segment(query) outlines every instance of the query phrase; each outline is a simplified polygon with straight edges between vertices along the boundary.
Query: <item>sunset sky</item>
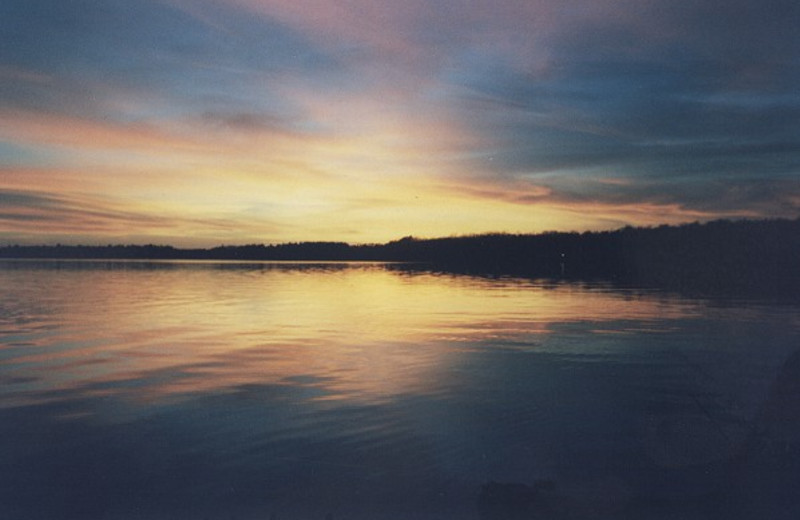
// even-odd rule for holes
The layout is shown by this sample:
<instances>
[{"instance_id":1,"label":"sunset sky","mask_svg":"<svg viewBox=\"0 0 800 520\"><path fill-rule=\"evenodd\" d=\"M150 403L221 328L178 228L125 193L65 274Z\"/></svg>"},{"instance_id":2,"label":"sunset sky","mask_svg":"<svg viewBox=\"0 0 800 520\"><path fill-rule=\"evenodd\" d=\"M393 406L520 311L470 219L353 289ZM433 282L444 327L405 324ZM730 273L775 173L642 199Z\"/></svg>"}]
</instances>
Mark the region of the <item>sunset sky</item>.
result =
<instances>
[{"instance_id":1,"label":"sunset sky","mask_svg":"<svg viewBox=\"0 0 800 520\"><path fill-rule=\"evenodd\" d=\"M792 0L6 0L0 2L0 243L154 243L192 246L318 240L381 242L409 235L428 237L497 231L585 230L746 217L797 217L800 205L800 2Z\"/></svg>"}]
</instances>

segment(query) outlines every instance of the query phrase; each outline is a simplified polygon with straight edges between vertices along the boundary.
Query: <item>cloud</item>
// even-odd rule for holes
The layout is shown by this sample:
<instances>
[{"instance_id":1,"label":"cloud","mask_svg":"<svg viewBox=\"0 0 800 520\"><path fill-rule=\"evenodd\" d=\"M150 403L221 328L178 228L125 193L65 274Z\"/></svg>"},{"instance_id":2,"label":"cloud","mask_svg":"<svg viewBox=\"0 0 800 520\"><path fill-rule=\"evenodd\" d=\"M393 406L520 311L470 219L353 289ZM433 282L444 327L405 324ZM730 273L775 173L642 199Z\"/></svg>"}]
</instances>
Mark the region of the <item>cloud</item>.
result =
<instances>
[{"instance_id":1,"label":"cloud","mask_svg":"<svg viewBox=\"0 0 800 520\"><path fill-rule=\"evenodd\" d=\"M0 32L5 36L0 56L0 63L9 81L0 86L0 107L55 113L67 116L123 120L167 117L212 109L282 109L283 101L269 94L272 78L299 73L308 79L316 75L330 79L337 65L288 26L257 19L235 10L214 8L210 15L216 21L213 28L197 18L158 0L144 0L139 2L79 0L68 2L45 0L34 3L10 0L0 10ZM214 6L211 2L197 2L198 6Z\"/></svg>"},{"instance_id":2,"label":"cloud","mask_svg":"<svg viewBox=\"0 0 800 520\"><path fill-rule=\"evenodd\" d=\"M0 172L0 188L45 197L4 211L5 222L24 223L81 207L105 223L130 219L130 228L159 233L156 216L168 208L170 226L201 234L199 222L207 212L209 230L235 229L230 236L272 236L275 223L300 238L335 238L343 230L384 228L381 239L415 232L414 226L445 233L477 231L484 223L495 230L600 225L737 215L795 216L800 158L799 41L794 24L800 7L787 0L721 2L717 0L467 0L391 2L386 1L268 0L89 0L28 2L11 0L0 5L0 162L27 175L15 180ZM89 232L88 224L73 213L63 220Z\"/></svg>"},{"instance_id":3,"label":"cloud","mask_svg":"<svg viewBox=\"0 0 800 520\"><path fill-rule=\"evenodd\" d=\"M160 225L159 220L154 216L137 215L131 212L110 208L98 202L60 194L43 192L7 190L0 190L0 226L5 227L4 231L53 232L73 231L79 233L109 232L118 230L120 223L156 227ZM35 226L30 229L24 229L29 225Z\"/></svg>"},{"instance_id":4,"label":"cloud","mask_svg":"<svg viewBox=\"0 0 800 520\"><path fill-rule=\"evenodd\" d=\"M237 239L242 242L255 235L267 236L278 233L281 228L277 224L261 218L244 220L234 215L222 215L218 211L204 215L180 214L170 210L168 206L160 208L128 201L56 192L0 189L0 237L7 243L43 243L58 240L62 242L92 244L107 242L160 242L185 247L215 245Z\"/></svg>"}]
</instances>

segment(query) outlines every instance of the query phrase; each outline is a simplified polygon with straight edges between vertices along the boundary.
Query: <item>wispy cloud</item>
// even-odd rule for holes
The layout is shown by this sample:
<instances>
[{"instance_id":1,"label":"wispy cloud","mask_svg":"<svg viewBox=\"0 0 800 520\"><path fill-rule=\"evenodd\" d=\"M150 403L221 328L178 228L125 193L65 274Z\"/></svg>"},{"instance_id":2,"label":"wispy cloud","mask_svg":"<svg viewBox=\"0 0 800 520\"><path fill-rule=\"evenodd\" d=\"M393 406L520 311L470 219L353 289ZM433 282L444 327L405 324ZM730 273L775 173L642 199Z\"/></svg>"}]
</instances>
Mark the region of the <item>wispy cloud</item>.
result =
<instances>
[{"instance_id":1,"label":"wispy cloud","mask_svg":"<svg viewBox=\"0 0 800 520\"><path fill-rule=\"evenodd\" d=\"M6 233L37 234L33 222L53 224L51 236L118 232L138 237L171 233L216 241L291 239L386 240L411 233L432 235L499 230L576 229L733 216L796 216L800 167L800 75L797 3L787 0L717 2L713 0L507 0L389 1L271 0L78 0L74 2L9 0L0 9L0 190L39 198L6 200L1 208Z\"/></svg>"},{"instance_id":2,"label":"wispy cloud","mask_svg":"<svg viewBox=\"0 0 800 520\"><path fill-rule=\"evenodd\" d=\"M226 238L241 241L254 234L269 235L277 232L279 228L276 224L265 220L244 221L240 218L226 218L221 215L197 215L177 214L168 207L156 208L133 204L128 201L100 199L91 196L55 193L43 191L22 191L0 190L0 242L45 243L55 239L67 243L91 244L126 241L131 239L152 241L188 247L208 244L210 240L221 244ZM186 230L193 231L187 236Z\"/></svg>"}]
</instances>

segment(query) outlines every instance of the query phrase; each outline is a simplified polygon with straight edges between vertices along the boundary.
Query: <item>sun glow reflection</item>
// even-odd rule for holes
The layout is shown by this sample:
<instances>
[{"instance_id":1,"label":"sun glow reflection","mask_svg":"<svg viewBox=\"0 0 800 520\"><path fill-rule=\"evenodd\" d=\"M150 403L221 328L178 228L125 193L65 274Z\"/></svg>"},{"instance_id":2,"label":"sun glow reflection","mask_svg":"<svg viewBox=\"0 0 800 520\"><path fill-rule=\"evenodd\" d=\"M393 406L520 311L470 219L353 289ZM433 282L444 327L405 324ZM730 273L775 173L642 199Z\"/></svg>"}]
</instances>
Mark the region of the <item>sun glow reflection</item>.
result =
<instances>
[{"instance_id":1,"label":"sun glow reflection","mask_svg":"<svg viewBox=\"0 0 800 520\"><path fill-rule=\"evenodd\" d=\"M458 365L460 351L479 348L551 348L545 339L552 328L575 322L590 322L607 332L625 321L645 328L647 316L680 318L686 310L651 298L635 297L635 301L604 290L512 280L506 281L411 272L381 264L292 264L124 263L96 264L75 262L62 265L74 271L69 277L59 276L59 270L30 267L21 278L19 270L1 272L15 294L55 284L60 295L71 295L71 300L42 301L40 309L21 309L11 313L49 324L30 328L14 342L22 346L10 365L27 381L26 400L54 400L63 389L94 395L115 394L133 400L159 402L218 392L237 392L249 387L289 388L311 394L315 400L381 401L406 393L432 393Z\"/></svg>"}]
</instances>

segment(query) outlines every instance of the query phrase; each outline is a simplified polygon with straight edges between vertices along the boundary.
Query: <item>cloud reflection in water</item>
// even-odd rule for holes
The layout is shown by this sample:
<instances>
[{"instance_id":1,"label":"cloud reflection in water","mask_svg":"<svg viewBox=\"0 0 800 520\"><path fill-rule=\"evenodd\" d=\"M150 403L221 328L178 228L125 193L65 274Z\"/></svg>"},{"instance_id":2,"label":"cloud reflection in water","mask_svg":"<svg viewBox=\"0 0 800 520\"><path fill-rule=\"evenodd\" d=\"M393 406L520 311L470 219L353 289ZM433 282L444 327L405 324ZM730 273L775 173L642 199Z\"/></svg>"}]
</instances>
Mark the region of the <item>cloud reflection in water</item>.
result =
<instances>
[{"instance_id":1,"label":"cloud reflection in water","mask_svg":"<svg viewBox=\"0 0 800 520\"><path fill-rule=\"evenodd\" d=\"M133 262L2 262L0 284L0 517L7 518L246 518L324 518L329 513L354 519L474 518L476 491L488 479L530 483L540 478L554 479L562 492L585 501L607 489L602 501L641 496L684 495L716 488L718 473L692 471L696 467L715 468L736 450L768 392L772 377L797 343L800 325L793 309L732 302L714 303L599 285L460 276L406 270L379 264L272 264Z\"/></svg>"},{"instance_id":2,"label":"cloud reflection in water","mask_svg":"<svg viewBox=\"0 0 800 520\"><path fill-rule=\"evenodd\" d=\"M633 307L630 298L600 290L583 291L569 286L548 286L516 280L498 281L386 271L381 265L286 264L149 264L147 269L134 262L121 269L72 269L66 282L59 270L15 271L23 276L14 292L53 286L53 298L18 299L18 304L41 306L18 311L44 323L56 319L57 334L28 333L23 339L37 348L22 349L12 358L18 372L36 379L42 397L82 389L92 395L113 394L154 402L182 394L222 392L251 384L285 384L313 391L317 399L380 400L407 393L423 394L446 374L461 349L519 342L544 348L530 337L547 333L554 323L636 320L649 315L678 319L686 310L641 297ZM35 401L36 392L26 392L18 398ZM32 276L38 279L33 287L26 285Z\"/></svg>"}]
</instances>

